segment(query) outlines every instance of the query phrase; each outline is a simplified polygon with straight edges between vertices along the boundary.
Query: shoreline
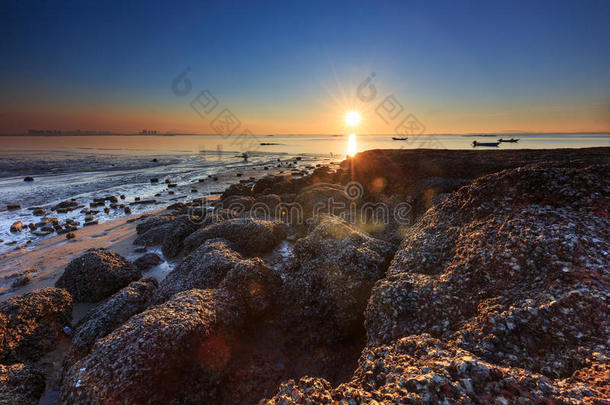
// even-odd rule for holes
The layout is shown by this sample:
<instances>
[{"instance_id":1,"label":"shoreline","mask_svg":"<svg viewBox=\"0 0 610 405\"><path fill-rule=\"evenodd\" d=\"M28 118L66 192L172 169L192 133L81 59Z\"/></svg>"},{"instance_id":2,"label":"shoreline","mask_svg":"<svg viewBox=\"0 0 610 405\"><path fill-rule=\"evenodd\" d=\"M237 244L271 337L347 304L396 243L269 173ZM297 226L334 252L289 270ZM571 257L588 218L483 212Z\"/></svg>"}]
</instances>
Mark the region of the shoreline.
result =
<instances>
[{"instance_id":1,"label":"shoreline","mask_svg":"<svg viewBox=\"0 0 610 405\"><path fill-rule=\"evenodd\" d=\"M63 271L64 267L75 257L92 248L108 248L126 257L132 257L137 253L133 250L138 247L131 244L136 236L136 225L142 219L165 211L165 209L157 209L141 215L121 218L103 223L79 229L75 239L67 240L64 235L57 235L46 239L27 251L13 251L0 255L1 280L14 281L17 275L28 271L32 280L24 286L12 289L9 283L2 286L0 290L0 301L40 288L53 286Z\"/></svg>"}]
</instances>

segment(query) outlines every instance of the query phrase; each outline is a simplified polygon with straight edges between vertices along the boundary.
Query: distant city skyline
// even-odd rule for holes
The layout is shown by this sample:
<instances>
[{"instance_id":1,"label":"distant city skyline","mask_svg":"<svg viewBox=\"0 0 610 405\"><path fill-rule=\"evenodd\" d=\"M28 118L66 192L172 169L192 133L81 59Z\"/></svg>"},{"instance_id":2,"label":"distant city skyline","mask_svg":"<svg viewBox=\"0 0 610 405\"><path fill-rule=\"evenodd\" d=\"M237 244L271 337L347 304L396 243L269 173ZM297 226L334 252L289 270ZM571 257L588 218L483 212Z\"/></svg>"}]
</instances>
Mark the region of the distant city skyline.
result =
<instances>
[{"instance_id":1,"label":"distant city skyline","mask_svg":"<svg viewBox=\"0 0 610 405\"><path fill-rule=\"evenodd\" d=\"M362 134L394 134L397 124L381 117L378 106L390 95L399 102L402 114L414 116L426 133L610 132L610 1L423 2L309 2L305 3L227 2L203 4L193 1L154 9L146 2L127 2L59 4L9 1L2 4L0 85L0 133L27 133L28 129L136 133L148 128L163 133L216 134L211 122L222 109L228 109L240 123L238 130L259 134L343 134L353 131ZM218 110L204 120L190 104L205 89L218 101ZM185 71L192 87L186 96L172 91L173 81ZM359 111L363 119L355 129L345 127L344 116L350 109ZM377 94L373 101L358 95L364 83L373 85Z\"/></svg>"}]
</instances>

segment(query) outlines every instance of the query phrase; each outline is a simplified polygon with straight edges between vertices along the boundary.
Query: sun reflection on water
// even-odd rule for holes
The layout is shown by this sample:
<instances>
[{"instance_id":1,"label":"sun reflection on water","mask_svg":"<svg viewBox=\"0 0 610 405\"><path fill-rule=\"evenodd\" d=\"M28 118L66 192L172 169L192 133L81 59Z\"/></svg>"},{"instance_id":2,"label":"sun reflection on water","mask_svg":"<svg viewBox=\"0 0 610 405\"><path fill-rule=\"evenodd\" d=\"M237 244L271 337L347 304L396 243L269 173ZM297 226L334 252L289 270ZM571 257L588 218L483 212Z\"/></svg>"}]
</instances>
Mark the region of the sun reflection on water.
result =
<instances>
[{"instance_id":1,"label":"sun reflection on water","mask_svg":"<svg viewBox=\"0 0 610 405\"><path fill-rule=\"evenodd\" d=\"M356 135L351 133L348 137L347 154L349 157L353 157L356 153L357 148L356 143Z\"/></svg>"}]
</instances>

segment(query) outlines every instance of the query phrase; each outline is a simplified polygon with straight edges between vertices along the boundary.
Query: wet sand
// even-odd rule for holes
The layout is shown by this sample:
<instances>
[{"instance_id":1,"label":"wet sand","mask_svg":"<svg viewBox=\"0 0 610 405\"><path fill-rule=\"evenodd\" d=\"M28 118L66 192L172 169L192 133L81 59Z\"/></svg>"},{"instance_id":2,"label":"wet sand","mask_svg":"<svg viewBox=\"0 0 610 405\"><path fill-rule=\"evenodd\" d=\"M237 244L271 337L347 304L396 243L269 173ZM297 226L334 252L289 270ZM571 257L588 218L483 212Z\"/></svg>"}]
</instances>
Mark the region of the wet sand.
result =
<instances>
[{"instance_id":1,"label":"wet sand","mask_svg":"<svg viewBox=\"0 0 610 405\"><path fill-rule=\"evenodd\" d=\"M9 298L35 289L53 286L55 282L61 275L66 265L73 259L87 250L93 248L108 248L124 256L132 256L136 247L132 243L135 238L138 219L148 216L146 215L127 217L108 222L79 229L76 233L76 238L68 241L64 235L59 235L46 239L27 251L17 250L3 254L0 258L0 273L3 283L1 290L0 300L5 300ZM33 280L26 285L18 288L11 288L10 285L17 275L28 271ZM157 210L150 213L154 214L163 210Z\"/></svg>"}]
</instances>

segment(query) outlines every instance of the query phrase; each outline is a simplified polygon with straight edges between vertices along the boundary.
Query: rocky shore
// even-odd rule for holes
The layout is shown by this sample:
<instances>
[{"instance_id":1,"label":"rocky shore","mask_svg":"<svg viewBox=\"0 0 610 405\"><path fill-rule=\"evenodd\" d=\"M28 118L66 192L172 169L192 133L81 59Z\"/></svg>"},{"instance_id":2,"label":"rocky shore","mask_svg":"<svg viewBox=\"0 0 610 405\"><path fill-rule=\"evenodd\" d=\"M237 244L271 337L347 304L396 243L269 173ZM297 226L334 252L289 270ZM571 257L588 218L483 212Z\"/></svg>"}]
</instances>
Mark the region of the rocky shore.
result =
<instances>
[{"instance_id":1,"label":"rocky shore","mask_svg":"<svg viewBox=\"0 0 610 405\"><path fill-rule=\"evenodd\" d=\"M0 403L104 404L109 403L210 403L228 404L395 403L610 404L610 311L610 221L607 214L610 195L610 148L572 150L504 151L377 150L364 152L342 162L339 168L319 167L307 175L271 174L250 183L241 182L228 187L218 200L179 202L133 222L132 250L140 253L129 258L103 244L74 254L54 279L54 287L37 289L0 302ZM154 272L161 263L172 264L167 275ZM86 306L85 316L75 316L75 308Z\"/></svg>"}]
</instances>

